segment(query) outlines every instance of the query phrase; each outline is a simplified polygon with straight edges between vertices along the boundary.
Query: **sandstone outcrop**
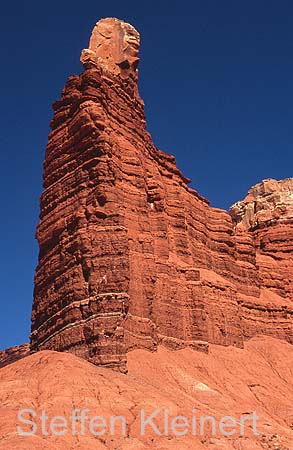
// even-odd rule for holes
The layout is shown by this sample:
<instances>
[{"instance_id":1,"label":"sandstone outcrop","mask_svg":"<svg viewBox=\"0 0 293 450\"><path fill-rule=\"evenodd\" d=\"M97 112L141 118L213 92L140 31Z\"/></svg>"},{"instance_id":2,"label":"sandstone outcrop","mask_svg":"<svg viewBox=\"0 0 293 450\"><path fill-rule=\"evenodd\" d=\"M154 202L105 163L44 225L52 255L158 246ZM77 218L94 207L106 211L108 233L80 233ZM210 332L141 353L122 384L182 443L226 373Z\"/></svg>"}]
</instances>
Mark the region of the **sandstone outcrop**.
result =
<instances>
[{"instance_id":1,"label":"sandstone outcrop","mask_svg":"<svg viewBox=\"0 0 293 450\"><path fill-rule=\"evenodd\" d=\"M269 334L287 338L288 342L293 342L292 308L293 300L293 200L293 178L277 181L269 178L251 188L246 198L242 201L238 202L231 207L230 212L235 224L235 237L241 244L247 235L252 237L255 250L255 265L257 270L259 283L261 290L259 299L247 298L242 298L243 321L248 329L249 334L255 330L255 322L260 320L262 325L266 321L265 332ZM289 318L286 329L286 318Z\"/></svg>"},{"instance_id":2,"label":"sandstone outcrop","mask_svg":"<svg viewBox=\"0 0 293 450\"><path fill-rule=\"evenodd\" d=\"M2 351L0 351L0 368L5 367L5 366L17 361L29 355L30 353L30 344L23 344L23 345L11 347Z\"/></svg>"},{"instance_id":3,"label":"sandstone outcrop","mask_svg":"<svg viewBox=\"0 0 293 450\"><path fill-rule=\"evenodd\" d=\"M114 18L108 18L97 22L90 39L89 48L82 51L81 57L81 61L86 68L96 67L97 65L102 66L112 73L118 75L122 78L128 78L131 74L137 81L137 71L139 60L139 55L140 35L134 27L129 24Z\"/></svg>"},{"instance_id":4,"label":"sandstone outcrop","mask_svg":"<svg viewBox=\"0 0 293 450\"><path fill-rule=\"evenodd\" d=\"M262 333L293 342L292 323L292 248L293 227L292 208L292 178L281 182L268 180L253 188L246 199L232 207L231 213L210 206L208 201L188 186L190 181L178 170L174 157L156 148L146 128L144 106L137 89L139 34L133 27L115 19L103 19L94 28L89 47L82 52L83 73L69 78L60 98L54 105L54 112L44 165L44 188L41 198L41 211L37 234L40 249L35 281L31 342L32 351L45 350L69 351L94 363L126 371L127 352L134 349L156 350L161 343L175 350L187 346L207 352L210 344L243 347L245 340Z\"/></svg>"}]
</instances>

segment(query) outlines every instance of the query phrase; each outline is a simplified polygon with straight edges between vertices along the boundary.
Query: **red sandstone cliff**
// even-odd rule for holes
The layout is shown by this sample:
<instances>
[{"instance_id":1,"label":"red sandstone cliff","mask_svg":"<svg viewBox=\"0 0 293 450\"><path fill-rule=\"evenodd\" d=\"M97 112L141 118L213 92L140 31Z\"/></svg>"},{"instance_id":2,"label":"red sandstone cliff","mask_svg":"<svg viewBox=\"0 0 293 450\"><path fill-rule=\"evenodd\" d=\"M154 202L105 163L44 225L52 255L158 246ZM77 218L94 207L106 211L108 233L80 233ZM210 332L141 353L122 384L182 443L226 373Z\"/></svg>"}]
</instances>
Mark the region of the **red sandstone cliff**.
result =
<instances>
[{"instance_id":1,"label":"red sandstone cliff","mask_svg":"<svg viewBox=\"0 0 293 450\"><path fill-rule=\"evenodd\" d=\"M35 282L31 342L32 350L52 349L71 352L94 363L126 370L126 356L128 351L135 348L155 350L160 342L174 349L186 346L207 351L209 343L242 347L245 340L259 334L266 334L293 342L292 323L292 276L293 224L292 209L293 179L278 181L268 180L252 188L245 200L233 206L230 214L223 210L210 207L208 202L188 186L189 180L177 169L174 157L156 149L146 128L144 106L137 89L139 35L133 27L115 19L104 19L97 24L92 35L89 48L82 53L83 73L70 77L62 93L62 98L54 104L54 112L44 166L44 190L41 197L41 211L37 234L40 250Z\"/></svg>"}]
</instances>

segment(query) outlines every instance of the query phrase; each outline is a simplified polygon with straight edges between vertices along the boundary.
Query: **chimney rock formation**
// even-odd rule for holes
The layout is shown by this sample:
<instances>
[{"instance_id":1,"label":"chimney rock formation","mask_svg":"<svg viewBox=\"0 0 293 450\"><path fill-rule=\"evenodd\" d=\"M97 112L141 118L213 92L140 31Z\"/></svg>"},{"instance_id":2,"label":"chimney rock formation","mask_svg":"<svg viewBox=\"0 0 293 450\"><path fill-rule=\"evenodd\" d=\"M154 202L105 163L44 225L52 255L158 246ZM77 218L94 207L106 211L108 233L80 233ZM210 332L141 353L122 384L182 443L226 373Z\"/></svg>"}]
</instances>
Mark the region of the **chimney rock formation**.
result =
<instances>
[{"instance_id":1,"label":"chimney rock formation","mask_svg":"<svg viewBox=\"0 0 293 450\"><path fill-rule=\"evenodd\" d=\"M208 352L209 343L242 347L244 341L258 334L265 334L293 342L292 323L292 278L293 222L292 209L293 179L283 181L267 180L252 188L245 200L234 205L230 213L209 206L209 202L188 186L189 181L177 167L174 157L157 149L146 129L144 106L137 89L139 34L132 26L116 19L103 19L95 25L89 46L80 56L85 69L79 76L70 76L60 99L54 105L54 112L44 165L44 188L41 198L41 211L37 234L40 251L36 273L32 323L31 346L33 351L48 349L71 352L94 363L126 371L127 352L136 348L155 350L160 343L176 350L186 346Z\"/></svg>"}]
</instances>

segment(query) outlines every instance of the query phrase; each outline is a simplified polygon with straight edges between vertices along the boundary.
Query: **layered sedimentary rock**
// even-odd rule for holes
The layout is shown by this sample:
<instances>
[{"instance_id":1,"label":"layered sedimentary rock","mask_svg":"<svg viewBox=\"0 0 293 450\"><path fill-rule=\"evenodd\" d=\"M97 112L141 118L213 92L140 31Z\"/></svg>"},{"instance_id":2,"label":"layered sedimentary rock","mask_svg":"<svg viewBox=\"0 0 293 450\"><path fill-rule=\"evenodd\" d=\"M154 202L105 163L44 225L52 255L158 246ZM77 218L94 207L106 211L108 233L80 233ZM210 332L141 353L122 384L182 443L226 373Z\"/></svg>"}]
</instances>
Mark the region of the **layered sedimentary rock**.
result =
<instances>
[{"instance_id":1,"label":"layered sedimentary rock","mask_svg":"<svg viewBox=\"0 0 293 450\"><path fill-rule=\"evenodd\" d=\"M268 179L251 188L247 196L244 200L233 205L229 210L236 225L235 234L240 243L248 235L252 237L256 253L255 262L261 289L260 300L244 297L242 303L242 309L243 321L248 329L248 336L259 326L258 322L266 323L266 333L282 337L284 335L289 342L293 342L292 313L293 285L293 261L292 257L293 253L293 178L279 181Z\"/></svg>"},{"instance_id":2,"label":"layered sedimentary rock","mask_svg":"<svg viewBox=\"0 0 293 450\"><path fill-rule=\"evenodd\" d=\"M137 89L139 35L133 27L116 19L104 19L96 25L91 38L89 48L83 51L81 58L85 70L79 75L70 77L62 93L62 98L54 104L54 112L44 166L44 190L41 197L41 213L37 233L40 250L35 282L31 342L32 350L52 349L72 352L94 363L126 370L126 353L135 348L155 350L160 342L176 350L186 345L207 352L209 343L242 347L245 340L259 334L272 335L292 342L292 284L289 277L292 272L292 179L281 182L270 180L252 189L245 200L233 206L231 213L210 207L208 201L188 186L190 181L177 168L174 157L157 149L146 129L144 106Z\"/></svg>"},{"instance_id":3,"label":"layered sedimentary rock","mask_svg":"<svg viewBox=\"0 0 293 450\"><path fill-rule=\"evenodd\" d=\"M5 366L15 362L29 355L30 353L30 344L23 344L23 345L11 347L5 350L1 351L0 352L0 368L5 367Z\"/></svg>"}]
</instances>

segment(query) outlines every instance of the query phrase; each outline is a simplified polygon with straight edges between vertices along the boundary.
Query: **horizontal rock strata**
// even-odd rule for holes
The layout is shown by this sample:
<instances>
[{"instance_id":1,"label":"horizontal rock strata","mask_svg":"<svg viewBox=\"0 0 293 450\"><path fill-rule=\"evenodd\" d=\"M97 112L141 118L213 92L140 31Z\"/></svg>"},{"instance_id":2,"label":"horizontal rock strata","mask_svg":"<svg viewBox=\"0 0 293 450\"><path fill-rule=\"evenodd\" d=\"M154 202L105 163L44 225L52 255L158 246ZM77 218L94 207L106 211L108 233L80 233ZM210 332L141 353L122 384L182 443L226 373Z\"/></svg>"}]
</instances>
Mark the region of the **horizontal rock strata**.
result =
<instances>
[{"instance_id":1,"label":"horizontal rock strata","mask_svg":"<svg viewBox=\"0 0 293 450\"><path fill-rule=\"evenodd\" d=\"M44 188L41 198L41 211L37 234L40 250L35 282L31 342L32 350L52 349L71 352L92 362L125 371L127 351L137 348L155 350L160 342L174 349L187 346L207 352L209 343L242 347L245 340L259 334L266 334L292 342L292 244L293 228L292 207L293 179L281 181L268 180L252 188L245 200L233 206L230 213L209 206L209 202L188 186L190 181L177 168L174 157L157 149L146 129L144 106L137 89L139 35L133 27L115 19L102 19L94 29L89 48L82 52L83 73L69 78L60 98L54 105L54 112L44 165Z\"/></svg>"},{"instance_id":2,"label":"horizontal rock strata","mask_svg":"<svg viewBox=\"0 0 293 450\"><path fill-rule=\"evenodd\" d=\"M0 351L0 368L4 367L21 359L29 355L30 353L30 345L29 343L18 346L14 346L2 351Z\"/></svg>"}]
</instances>

